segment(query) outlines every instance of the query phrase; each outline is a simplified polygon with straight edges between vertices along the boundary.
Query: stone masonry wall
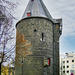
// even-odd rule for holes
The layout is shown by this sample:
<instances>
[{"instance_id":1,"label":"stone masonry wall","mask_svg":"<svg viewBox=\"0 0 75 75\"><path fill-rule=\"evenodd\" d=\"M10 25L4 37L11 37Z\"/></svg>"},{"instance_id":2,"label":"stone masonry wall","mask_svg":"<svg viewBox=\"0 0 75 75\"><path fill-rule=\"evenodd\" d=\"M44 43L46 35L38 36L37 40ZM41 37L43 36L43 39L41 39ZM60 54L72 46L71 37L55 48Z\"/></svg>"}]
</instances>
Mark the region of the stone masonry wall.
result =
<instances>
[{"instance_id":1,"label":"stone masonry wall","mask_svg":"<svg viewBox=\"0 0 75 75\"><path fill-rule=\"evenodd\" d=\"M54 75L59 75L59 43L60 31L59 33L60 29L60 24L55 24L54 27Z\"/></svg>"},{"instance_id":2,"label":"stone masonry wall","mask_svg":"<svg viewBox=\"0 0 75 75\"><path fill-rule=\"evenodd\" d=\"M41 18L37 17L35 19L35 17L33 18L27 18L20 21L17 25L17 32L20 32L20 34L23 34L25 38L25 40L29 40L27 41L31 42L31 50L32 54L26 57L23 61L23 65L21 66L19 66L19 65L15 63L15 75L23 75L21 74L26 75L53 75L53 28L52 24L53 25L51 21L45 18ZM50 66L48 66L44 67L44 58L50 58ZM18 60L19 63L22 63L22 58L19 59L21 60Z\"/></svg>"}]
</instances>

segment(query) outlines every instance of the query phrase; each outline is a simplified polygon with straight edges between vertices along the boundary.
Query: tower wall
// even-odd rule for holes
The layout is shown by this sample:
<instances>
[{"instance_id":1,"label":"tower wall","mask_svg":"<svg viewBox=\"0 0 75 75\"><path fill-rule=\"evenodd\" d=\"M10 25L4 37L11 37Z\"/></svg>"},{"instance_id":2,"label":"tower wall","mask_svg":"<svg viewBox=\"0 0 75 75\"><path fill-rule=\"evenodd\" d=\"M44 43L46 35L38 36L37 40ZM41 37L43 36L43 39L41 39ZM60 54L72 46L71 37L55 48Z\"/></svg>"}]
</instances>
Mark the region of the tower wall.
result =
<instances>
[{"instance_id":1,"label":"tower wall","mask_svg":"<svg viewBox=\"0 0 75 75\"><path fill-rule=\"evenodd\" d=\"M24 65L19 66L19 65L15 63L15 75L53 75L53 25L51 21L45 18L41 17L28 17L30 18L26 18L17 23L17 27L15 28L17 28L17 32L20 32L20 34L23 34L25 38L24 39L29 41L31 44L31 49L30 47L32 54L28 56L25 58L24 57L23 64ZM45 58L50 58L50 66L44 66L45 60ZM17 63L22 63L22 58L20 58Z\"/></svg>"},{"instance_id":2,"label":"tower wall","mask_svg":"<svg viewBox=\"0 0 75 75\"><path fill-rule=\"evenodd\" d=\"M54 45L54 53L53 51L54 55L54 62L53 60L54 64L54 75L59 75L59 71L60 73L59 68L59 52L60 54L59 49L59 40L61 33L60 27L60 23L56 23L58 24L55 24L53 30L54 28L54 43L53 41Z\"/></svg>"}]
</instances>

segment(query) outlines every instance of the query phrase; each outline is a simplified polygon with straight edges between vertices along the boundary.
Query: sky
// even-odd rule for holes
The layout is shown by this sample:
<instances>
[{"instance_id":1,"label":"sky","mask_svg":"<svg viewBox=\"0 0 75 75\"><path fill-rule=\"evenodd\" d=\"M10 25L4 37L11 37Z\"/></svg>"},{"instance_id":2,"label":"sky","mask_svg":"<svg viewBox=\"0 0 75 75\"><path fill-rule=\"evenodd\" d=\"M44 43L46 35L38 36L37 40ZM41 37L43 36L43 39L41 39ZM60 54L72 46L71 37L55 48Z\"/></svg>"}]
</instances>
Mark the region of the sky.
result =
<instances>
[{"instance_id":1,"label":"sky","mask_svg":"<svg viewBox=\"0 0 75 75\"><path fill-rule=\"evenodd\" d=\"M63 23L62 26L63 24L62 35L60 37L60 54L68 53L71 52L75 52L75 0L43 0L43 1L50 13L52 17L56 19L61 18L62 18L63 22ZM18 3L19 3L18 6L14 12L14 15L17 19L17 21L15 21L15 23L20 20L22 17L26 7L29 1L30 0L19 0ZM15 2L18 0L13 0Z\"/></svg>"}]
</instances>

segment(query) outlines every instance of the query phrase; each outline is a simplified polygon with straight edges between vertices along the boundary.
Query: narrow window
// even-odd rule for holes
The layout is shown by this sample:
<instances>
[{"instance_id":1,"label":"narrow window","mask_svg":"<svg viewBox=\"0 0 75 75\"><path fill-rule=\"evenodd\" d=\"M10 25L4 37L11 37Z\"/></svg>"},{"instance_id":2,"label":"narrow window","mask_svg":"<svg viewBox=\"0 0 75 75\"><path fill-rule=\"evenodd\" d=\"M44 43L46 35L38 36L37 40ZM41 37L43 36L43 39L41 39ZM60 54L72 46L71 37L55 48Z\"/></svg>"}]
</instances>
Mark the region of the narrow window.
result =
<instances>
[{"instance_id":1,"label":"narrow window","mask_svg":"<svg viewBox=\"0 0 75 75\"><path fill-rule=\"evenodd\" d=\"M44 39L44 33L42 33L42 42Z\"/></svg>"}]
</instances>

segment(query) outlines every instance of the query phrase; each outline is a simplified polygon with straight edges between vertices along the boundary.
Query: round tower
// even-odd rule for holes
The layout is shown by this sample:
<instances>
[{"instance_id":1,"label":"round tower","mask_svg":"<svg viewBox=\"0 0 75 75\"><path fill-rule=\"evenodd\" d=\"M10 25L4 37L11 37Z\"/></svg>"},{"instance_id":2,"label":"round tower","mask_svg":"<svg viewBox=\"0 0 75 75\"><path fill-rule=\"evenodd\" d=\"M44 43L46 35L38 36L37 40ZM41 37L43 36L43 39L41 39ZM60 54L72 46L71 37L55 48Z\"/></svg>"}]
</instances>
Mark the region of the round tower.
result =
<instances>
[{"instance_id":1,"label":"round tower","mask_svg":"<svg viewBox=\"0 0 75 75\"><path fill-rule=\"evenodd\" d=\"M18 61L18 63L23 64L19 66L19 65L15 63L15 75L53 75L53 71L54 65L53 67L54 61L54 28L55 22L59 28L59 23L55 20L52 18L47 9L42 1L43 0L30 0L26 9L22 18L16 25L17 32L18 34L18 32L24 36L24 40L26 40L31 43L31 44L30 48L29 48L32 53L33 54L28 55L23 59L22 57L18 57L20 58ZM16 55L17 57L17 54Z\"/></svg>"}]
</instances>

